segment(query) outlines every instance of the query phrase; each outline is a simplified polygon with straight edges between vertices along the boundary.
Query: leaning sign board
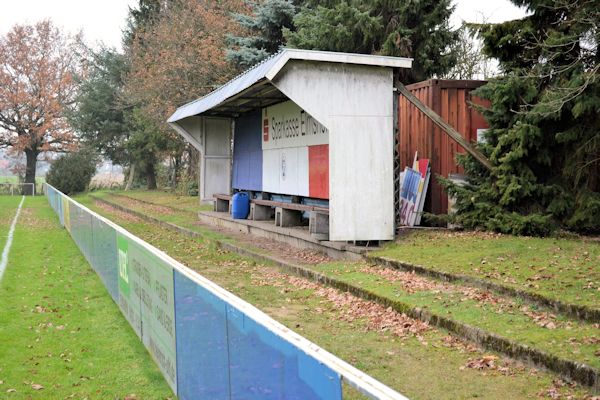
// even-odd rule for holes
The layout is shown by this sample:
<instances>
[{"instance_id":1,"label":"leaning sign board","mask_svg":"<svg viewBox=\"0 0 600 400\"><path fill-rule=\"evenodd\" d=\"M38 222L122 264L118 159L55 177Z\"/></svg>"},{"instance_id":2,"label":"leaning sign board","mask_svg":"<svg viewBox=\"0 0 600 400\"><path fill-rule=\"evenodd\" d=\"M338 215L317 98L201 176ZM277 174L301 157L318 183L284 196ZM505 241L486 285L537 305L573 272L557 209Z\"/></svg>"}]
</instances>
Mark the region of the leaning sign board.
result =
<instances>
[{"instance_id":1,"label":"leaning sign board","mask_svg":"<svg viewBox=\"0 0 600 400\"><path fill-rule=\"evenodd\" d=\"M328 144L328 132L327 128L292 101L287 101L273 106L267 107L262 109L263 129L263 139L262 146L263 150L293 147L300 147L325 144Z\"/></svg>"},{"instance_id":2,"label":"leaning sign board","mask_svg":"<svg viewBox=\"0 0 600 400\"><path fill-rule=\"evenodd\" d=\"M415 161L413 168L406 167L404 171L401 175L400 204L400 224L406 226L412 226L420 224L421 216L423 211L425 198L430 177L430 173L429 160L423 160Z\"/></svg>"}]
</instances>

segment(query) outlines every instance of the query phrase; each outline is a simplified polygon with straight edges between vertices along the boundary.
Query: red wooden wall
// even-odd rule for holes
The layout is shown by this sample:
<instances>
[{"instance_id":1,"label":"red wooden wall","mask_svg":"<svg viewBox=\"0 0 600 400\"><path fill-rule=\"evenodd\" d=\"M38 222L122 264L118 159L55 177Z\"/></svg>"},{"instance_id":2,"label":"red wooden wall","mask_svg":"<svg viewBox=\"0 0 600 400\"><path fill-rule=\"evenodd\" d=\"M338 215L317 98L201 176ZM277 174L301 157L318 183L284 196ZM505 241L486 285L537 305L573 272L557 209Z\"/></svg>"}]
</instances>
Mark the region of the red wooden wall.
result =
<instances>
[{"instance_id":1,"label":"red wooden wall","mask_svg":"<svg viewBox=\"0 0 600 400\"><path fill-rule=\"evenodd\" d=\"M437 214L446 213L448 205L447 195L437 181L435 176L440 175L447 177L451 173L464 173L463 169L456 163L456 154L465 152L463 148L446 134L413 105L400 94L398 103L399 107L398 119L399 127L399 150L400 164L402 169L406 166L412 166L415 151L419 153L419 158L427 158L431 160L432 174L424 210ZM471 95L471 91L484 84L486 81L460 80L443 80L433 79L406 86L411 92L425 104L431 108L458 131L470 142L477 142L477 129L489 127L482 115L471 107L470 102L482 105L487 105L486 101Z\"/></svg>"}]
</instances>

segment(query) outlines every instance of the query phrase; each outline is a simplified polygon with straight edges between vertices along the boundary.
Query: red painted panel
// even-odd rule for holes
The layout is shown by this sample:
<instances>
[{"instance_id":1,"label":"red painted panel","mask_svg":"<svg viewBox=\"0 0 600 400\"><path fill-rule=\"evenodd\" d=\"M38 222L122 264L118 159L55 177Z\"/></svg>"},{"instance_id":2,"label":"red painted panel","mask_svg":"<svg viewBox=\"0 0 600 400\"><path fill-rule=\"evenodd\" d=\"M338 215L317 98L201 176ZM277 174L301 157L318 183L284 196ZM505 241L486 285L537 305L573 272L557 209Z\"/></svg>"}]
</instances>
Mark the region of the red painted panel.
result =
<instances>
[{"instance_id":1,"label":"red painted panel","mask_svg":"<svg viewBox=\"0 0 600 400\"><path fill-rule=\"evenodd\" d=\"M329 199L329 159L328 144L322 145L308 146L309 166L309 196L313 198Z\"/></svg>"}]
</instances>

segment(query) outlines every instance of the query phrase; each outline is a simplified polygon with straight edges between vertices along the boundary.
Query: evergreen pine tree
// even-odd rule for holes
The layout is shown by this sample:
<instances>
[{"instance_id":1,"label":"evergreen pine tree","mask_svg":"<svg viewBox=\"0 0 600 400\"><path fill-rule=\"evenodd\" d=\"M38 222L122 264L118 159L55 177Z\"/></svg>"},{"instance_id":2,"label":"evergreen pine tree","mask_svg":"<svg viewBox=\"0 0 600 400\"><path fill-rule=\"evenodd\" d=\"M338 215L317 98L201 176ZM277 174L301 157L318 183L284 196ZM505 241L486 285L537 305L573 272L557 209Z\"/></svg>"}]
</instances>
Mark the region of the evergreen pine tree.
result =
<instances>
[{"instance_id":1,"label":"evergreen pine tree","mask_svg":"<svg viewBox=\"0 0 600 400\"><path fill-rule=\"evenodd\" d=\"M114 164L127 165L131 161L125 145L129 136L130 127L127 121L130 117L130 112L124 107L120 98L123 84L123 78L127 69L127 63L124 56L113 49L103 49L92 53L87 76L80 82L76 96L74 109L69 115L69 122L79 133L82 140L86 145L94 149L104 157L111 160Z\"/></svg>"},{"instance_id":2,"label":"evergreen pine tree","mask_svg":"<svg viewBox=\"0 0 600 400\"><path fill-rule=\"evenodd\" d=\"M450 29L448 21L454 9L450 0L410 0L406 1L374 0L365 1L351 0L331 0L327 1L307 1L294 19L295 31L285 30L284 35L290 47L312 49L387 55L414 58L413 66L410 70L402 71L401 79L403 83L412 83L436 76L444 75L454 66L456 59L450 48L458 38L458 34Z\"/></svg>"},{"instance_id":3,"label":"evergreen pine tree","mask_svg":"<svg viewBox=\"0 0 600 400\"><path fill-rule=\"evenodd\" d=\"M228 36L229 48L227 52L227 59L239 68L244 69L252 66L278 51L283 44L283 36L282 29L291 29L293 19L298 9L293 0L267 0L262 2L254 1L247 1L253 13L249 15L238 13L234 14L234 19L248 32L248 36Z\"/></svg>"},{"instance_id":4,"label":"evergreen pine tree","mask_svg":"<svg viewBox=\"0 0 600 400\"><path fill-rule=\"evenodd\" d=\"M492 106L484 112L491 128L486 135L487 142L480 147L495 165L492 172L485 171L470 158L462 159L470 179L470 185L460 188L447 183L448 189L458 197L458 219L464 226L510 233L544 235L561 226L580 231L600 232L600 80L600 55L597 50L600 39L600 9L594 1L558 0L511 0L517 5L526 7L531 14L523 19L479 27L486 54L499 60L503 75L480 88L475 94L491 101Z\"/></svg>"}]
</instances>

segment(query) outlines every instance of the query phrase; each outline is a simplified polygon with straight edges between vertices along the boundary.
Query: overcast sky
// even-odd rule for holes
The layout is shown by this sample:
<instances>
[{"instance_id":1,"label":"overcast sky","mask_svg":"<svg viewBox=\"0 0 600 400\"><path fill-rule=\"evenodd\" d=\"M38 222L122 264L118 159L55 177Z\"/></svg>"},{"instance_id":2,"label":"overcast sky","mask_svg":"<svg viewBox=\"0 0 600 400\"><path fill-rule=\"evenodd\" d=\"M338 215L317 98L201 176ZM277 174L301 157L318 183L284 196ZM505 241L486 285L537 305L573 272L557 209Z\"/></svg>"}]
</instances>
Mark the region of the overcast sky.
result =
<instances>
[{"instance_id":1,"label":"overcast sky","mask_svg":"<svg viewBox=\"0 0 600 400\"><path fill-rule=\"evenodd\" d=\"M109 46L120 48L121 44L121 36L129 6L133 7L139 2L136 0L0 0L0 34L4 34L15 24L32 23L47 18L52 19L54 23L72 33L82 30L88 43L92 44L101 42ZM462 21L473 22L498 22L522 17L525 12L512 5L508 0L454 0L457 6L451 22L454 27L458 27Z\"/></svg>"}]
</instances>

